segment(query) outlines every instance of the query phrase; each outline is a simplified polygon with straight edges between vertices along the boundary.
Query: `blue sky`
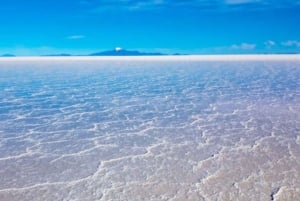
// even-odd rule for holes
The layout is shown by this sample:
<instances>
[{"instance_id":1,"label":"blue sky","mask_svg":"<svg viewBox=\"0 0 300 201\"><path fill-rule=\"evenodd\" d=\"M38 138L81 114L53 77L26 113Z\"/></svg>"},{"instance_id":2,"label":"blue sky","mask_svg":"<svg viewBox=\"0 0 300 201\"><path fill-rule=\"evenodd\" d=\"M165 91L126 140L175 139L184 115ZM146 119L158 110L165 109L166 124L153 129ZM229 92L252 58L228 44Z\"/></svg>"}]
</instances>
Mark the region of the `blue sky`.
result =
<instances>
[{"instance_id":1,"label":"blue sky","mask_svg":"<svg viewBox=\"0 0 300 201\"><path fill-rule=\"evenodd\" d=\"M29 0L25 1L15 0L1 0L0 17L1 21L0 32L0 54L11 53L18 55L35 55L65 53L78 54L86 54L121 47L128 49L150 52L201 54L255 53L281 53L300 52L300 0L176 0L146 0L142 1L134 0Z\"/></svg>"}]
</instances>

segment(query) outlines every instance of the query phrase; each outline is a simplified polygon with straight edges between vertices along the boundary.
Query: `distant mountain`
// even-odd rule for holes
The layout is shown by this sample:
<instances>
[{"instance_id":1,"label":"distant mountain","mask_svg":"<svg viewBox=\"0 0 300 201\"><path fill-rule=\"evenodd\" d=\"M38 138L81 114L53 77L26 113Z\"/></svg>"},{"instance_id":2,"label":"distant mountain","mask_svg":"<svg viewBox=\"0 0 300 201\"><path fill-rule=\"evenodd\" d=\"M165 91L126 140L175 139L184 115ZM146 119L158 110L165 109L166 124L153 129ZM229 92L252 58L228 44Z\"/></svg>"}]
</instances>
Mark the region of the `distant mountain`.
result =
<instances>
[{"instance_id":1,"label":"distant mountain","mask_svg":"<svg viewBox=\"0 0 300 201\"><path fill-rule=\"evenodd\" d=\"M44 56L73 56L71 54L63 53L59 54L55 54L45 55L41 55Z\"/></svg>"},{"instance_id":2,"label":"distant mountain","mask_svg":"<svg viewBox=\"0 0 300 201\"><path fill-rule=\"evenodd\" d=\"M1 57L17 57L15 55L11 54L5 54L1 55Z\"/></svg>"},{"instance_id":3,"label":"distant mountain","mask_svg":"<svg viewBox=\"0 0 300 201\"><path fill-rule=\"evenodd\" d=\"M175 53L171 55L176 56L185 55L189 55L187 54Z\"/></svg>"},{"instance_id":4,"label":"distant mountain","mask_svg":"<svg viewBox=\"0 0 300 201\"><path fill-rule=\"evenodd\" d=\"M119 48L115 48L114 50L99 52L90 54L89 56L155 56L164 55L166 54L158 53L148 53L136 51L127 50Z\"/></svg>"},{"instance_id":5,"label":"distant mountain","mask_svg":"<svg viewBox=\"0 0 300 201\"><path fill-rule=\"evenodd\" d=\"M167 55L169 54L165 54L156 52L148 53L150 52L142 52L134 50L129 50L123 49L119 47L114 48L116 49L106 51L98 52L86 55L73 55L66 53L57 54L41 55L42 56L47 56L51 57L51 56L55 57L74 56L160 56ZM174 54L171 55L181 55L183 54L176 53Z\"/></svg>"}]
</instances>

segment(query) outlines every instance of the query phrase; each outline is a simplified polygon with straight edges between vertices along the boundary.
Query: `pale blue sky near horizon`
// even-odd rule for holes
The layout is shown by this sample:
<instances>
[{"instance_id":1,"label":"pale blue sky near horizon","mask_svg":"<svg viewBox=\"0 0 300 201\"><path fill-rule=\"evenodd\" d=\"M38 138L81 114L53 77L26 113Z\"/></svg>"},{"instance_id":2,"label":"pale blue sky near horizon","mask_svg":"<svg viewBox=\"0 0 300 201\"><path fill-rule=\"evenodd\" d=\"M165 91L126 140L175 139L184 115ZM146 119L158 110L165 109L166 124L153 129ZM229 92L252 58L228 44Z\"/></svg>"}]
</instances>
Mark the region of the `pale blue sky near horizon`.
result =
<instances>
[{"instance_id":1,"label":"pale blue sky near horizon","mask_svg":"<svg viewBox=\"0 0 300 201\"><path fill-rule=\"evenodd\" d=\"M237 54L260 53L300 53L300 0L185 0L172 0L78 0L30 0L26 1L12 0L1 0L0 15L1 22L0 31L0 55L9 53L21 56L29 56L66 53L77 55L94 53L119 47L130 50L137 50L145 52L150 52L196 54Z\"/></svg>"}]
</instances>

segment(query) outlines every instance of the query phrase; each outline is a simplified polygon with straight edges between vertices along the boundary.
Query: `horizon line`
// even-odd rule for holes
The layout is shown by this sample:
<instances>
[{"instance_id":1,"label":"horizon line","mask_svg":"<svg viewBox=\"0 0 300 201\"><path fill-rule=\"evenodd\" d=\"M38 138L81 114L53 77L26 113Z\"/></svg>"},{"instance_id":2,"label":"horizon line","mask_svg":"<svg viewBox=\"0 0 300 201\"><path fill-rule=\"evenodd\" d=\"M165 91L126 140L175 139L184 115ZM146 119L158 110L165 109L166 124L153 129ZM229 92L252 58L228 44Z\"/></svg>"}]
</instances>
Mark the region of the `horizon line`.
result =
<instances>
[{"instance_id":1,"label":"horizon line","mask_svg":"<svg viewBox=\"0 0 300 201\"><path fill-rule=\"evenodd\" d=\"M180 60L185 61L189 60L192 61L228 61L251 60L255 61L272 60L295 60L300 61L300 54L221 54L223 55L217 54L208 54L204 55L169 55L147 56L149 55L141 56L29 56L7 57L0 57L0 62L9 61L75 61L121 61L119 60L128 61L152 61L176 61Z\"/></svg>"}]
</instances>

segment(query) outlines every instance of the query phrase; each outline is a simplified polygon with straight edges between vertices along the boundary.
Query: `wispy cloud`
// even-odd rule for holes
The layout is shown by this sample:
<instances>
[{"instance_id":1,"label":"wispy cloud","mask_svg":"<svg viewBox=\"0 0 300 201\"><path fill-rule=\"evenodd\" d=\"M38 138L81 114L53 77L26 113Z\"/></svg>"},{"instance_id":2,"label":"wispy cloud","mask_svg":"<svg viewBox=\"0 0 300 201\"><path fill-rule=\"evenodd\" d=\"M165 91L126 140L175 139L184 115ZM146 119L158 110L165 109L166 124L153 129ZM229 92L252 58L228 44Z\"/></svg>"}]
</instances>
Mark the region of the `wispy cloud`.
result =
<instances>
[{"instance_id":1,"label":"wispy cloud","mask_svg":"<svg viewBox=\"0 0 300 201\"><path fill-rule=\"evenodd\" d=\"M254 3L261 3L261 0L225 0L225 3L231 5L245 4Z\"/></svg>"},{"instance_id":2,"label":"wispy cloud","mask_svg":"<svg viewBox=\"0 0 300 201\"><path fill-rule=\"evenodd\" d=\"M166 0L97 0L99 1L89 2L93 9L91 9L95 12L109 10L140 10L151 9L160 8L164 7L171 6L173 3Z\"/></svg>"},{"instance_id":3,"label":"wispy cloud","mask_svg":"<svg viewBox=\"0 0 300 201\"><path fill-rule=\"evenodd\" d=\"M85 35L73 35L65 37L70 40L76 40L85 38Z\"/></svg>"},{"instance_id":4,"label":"wispy cloud","mask_svg":"<svg viewBox=\"0 0 300 201\"><path fill-rule=\"evenodd\" d=\"M230 46L230 49L235 50L252 50L256 48L256 44L244 43L240 43L242 44L234 44Z\"/></svg>"},{"instance_id":5,"label":"wispy cloud","mask_svg":"<svg viewBox=\"0 0 300 201\"><path fill-rule=\"evenodd\" d=\"M300 46L300 41L294 40L287 40L289 41L285 41L281 43L283 46L290 47L295 47L299 48Z\"/></svg>"},{"instance_id":6,"label":"wispy cloud","mask_svg":"<svg viewBox=\"0 0 300 201\"><path fill-rule=\"evenodd\" d=\"M265 47L269 49L276 45L276 42L272 40L269 40L264 43Z\"/></svg>"},{"instance_id":7,"label":"wispy cloud","mask_svg":"<svg viewBox=\"0 0 300 201\"><path fill-rule=\"evenodd\" d=\"M81 0L80 3L84 2L85 5L89 5L94 11L113 10L139 10L163 8L173 8L171 7L185 8L187 7L195 9L224 10L234 8L235 10L238 6L241 9L246 8L244 9L254 8L263 9L267 9L285 7L290 7L298 5L299 7L299 1L291 0L185 0L187 1L181 0L176 1L170 0Z\"/></svg>"}]
</instances>

